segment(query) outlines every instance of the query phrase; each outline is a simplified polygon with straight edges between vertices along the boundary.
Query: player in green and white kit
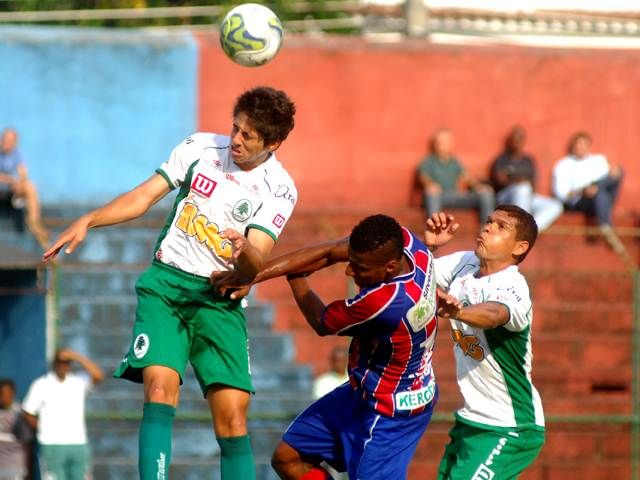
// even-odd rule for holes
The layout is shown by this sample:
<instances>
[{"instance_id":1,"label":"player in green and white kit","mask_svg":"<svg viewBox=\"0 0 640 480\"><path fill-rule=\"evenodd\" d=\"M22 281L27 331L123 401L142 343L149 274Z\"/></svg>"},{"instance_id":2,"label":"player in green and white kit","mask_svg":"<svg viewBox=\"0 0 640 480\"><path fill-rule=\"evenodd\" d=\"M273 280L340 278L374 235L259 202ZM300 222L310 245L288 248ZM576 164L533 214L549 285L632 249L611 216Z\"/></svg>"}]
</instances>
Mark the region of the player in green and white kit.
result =
<instances>
[{"instance_id":1,"label":"player in green and white kit","mask_svg":"<svg viewBox=\"0 0 640 480\"><path fill-rule=\"evenodd\" d=\"M214 430L220 446L222 480L255 479L255 469L246 424L246 418L252 386L249 370L247 334L241 301L215 296L207 278L215 271L233 271L235 276L249 283L261 269L295 206L297 195L294 183L274 154L294 126L295 106L284 92L265 87L258 87L245 92L236 99L230 136L207 133L196 133L177 146L153 176L129 192L76 220L43 255L44 262L51 259L68 243L65 253L71 253L86 236L89 228L117 224L141 216L154 204L172 190L178 191L173 208L156 246L153 263L137 282L138 305L131 347L114 376L144 383L144 405L139 442L139 470L141 480L167 478L170 460L172 426L179 395L179 388L187 361L191 362L212 414Z\"/></svg>"},{"instance_id":2,"label":"player in green and white kit","mask_svg":"<svg viewBox=\"0 0 640 480\"><path fill-rule=\"evenodd\" d=\"M450 319L459 388L464 398L464 406L456 412L454 426L450 432L450 440L440 464L438 479L455 480L515 479L536 458L544 443L544 417L540 397L531 380L531 328L533 313L528 286L517 265L524 259L533 246L537 237L537 224L529 213L514 205L501 205L496 208L481 229L475 251L464 251L438 258L435 263L436 279L440 290L438 315ZM450 240L458 227L452 217L441 213L428 218L425 239L430 248L436 248Z\"/></svg>"}]
</instances>

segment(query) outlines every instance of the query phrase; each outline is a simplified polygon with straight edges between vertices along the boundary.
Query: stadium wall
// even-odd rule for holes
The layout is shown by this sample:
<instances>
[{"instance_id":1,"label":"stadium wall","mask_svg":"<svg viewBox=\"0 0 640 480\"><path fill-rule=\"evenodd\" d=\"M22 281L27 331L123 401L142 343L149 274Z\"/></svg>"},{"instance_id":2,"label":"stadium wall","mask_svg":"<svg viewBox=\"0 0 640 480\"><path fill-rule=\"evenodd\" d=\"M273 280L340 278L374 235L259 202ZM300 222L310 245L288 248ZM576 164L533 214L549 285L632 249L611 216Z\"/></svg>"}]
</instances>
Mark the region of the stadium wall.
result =
<instances>
[{"instance_id":1,"label":"stadium wall","mask_svg":"<svg viewBox=\"0 0 640 480\"><path fill-rule=\"evenodd\" d=\"M163 36L151 33L82 28L53 28L0 27L0 55L2 59L0 127L13 126L21 133L21 149L27 160L31 175L38 186L44 203L62 203L93 204L107 200L147 178L167 156L172 146L195 129L197 52L195 40L188 35Z\"/></svg>"},{"instance_id":2,"label":"stadium wall","mask_svg":"<svg viewBox=\"0 0 640 480\"><path fill-rule=\"evenodd\" d=\"M416 40L387 44L332 37L317 39L289 36L277 59L260 69L236 66L222 54L216 35L162 34L151 31L9 26L0 28L0 52L5 74L0 77L0 91L4 92L0 126L13 125L22 134L22 148L45 204L102 202L142 181L166 158L171 148L195 129L228 132L233 100L241 90L263 83L287 90L298 105L297 127L278 153L296 180L300 193L299 207L312 210L350 206L357 210L386 209L393 211L408 205L415 166L425 153L431 131L445 125L455 133L457 154L477 176L486 176L489 160L499 151L506 130L516 122L529 129L529 150L536 156L541 170L540 188L548 192L552 164L564 153L569 135L581 128L594 134L594 148L625 167L628 178L622 192L619 210L633 210L640 191L640 185L632 180L640 173L634 154L640 150L640 138L632 133L640 120L640 50L555 49L507 46L443 46Z\"/></svg>"},{"instance_id":3,"label":"stadium wall","mask_svg":"<svg viewBox=\"0 0 640 480\"><path fill-rule=\"evenodd\" d=\"M499 152L507 129L519 122L529 131L528 149L538 158L541 190L548 191L552 164L564 154L569 136L581 128L593 133L595 150L604 152L612 161L622 164L627 172L627 181L622 190L620 209L634 209L640 192L640 183L633 181L640 173L640 166L634 157L640 149L640 137L634 134L640 121L640 50L616 50L560 49L502 46L443 46L415 40L394 44L371 44L363 40L328 38L317 40L288 38L278 57L266 66L255 69L234 66L222 55L215 36L200 36L199 128L227 131L230 102L241 89L257 84L270 84L287 90L298 105L297 127L282 148L281 157L299 186L301 208L317 209L346 206L394 211L407 205L415 166L425 153L431 132L442 125L454 130L457 154L475 174L486 178L489 161Z\"/></svg>"}]
</instances>

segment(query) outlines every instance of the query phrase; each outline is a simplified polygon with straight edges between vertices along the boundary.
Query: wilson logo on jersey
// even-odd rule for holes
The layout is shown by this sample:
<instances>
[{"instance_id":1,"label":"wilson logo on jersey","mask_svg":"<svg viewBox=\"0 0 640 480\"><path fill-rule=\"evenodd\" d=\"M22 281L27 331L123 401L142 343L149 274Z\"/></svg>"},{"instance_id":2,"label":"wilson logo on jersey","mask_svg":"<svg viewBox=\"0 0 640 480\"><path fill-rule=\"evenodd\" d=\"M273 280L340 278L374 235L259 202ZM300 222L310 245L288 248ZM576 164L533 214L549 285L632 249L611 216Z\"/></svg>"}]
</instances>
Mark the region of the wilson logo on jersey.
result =
<instances>
[{"instance_id":1,"label":"wilson logo on jersey","mask_svg":"<svg viewBox=\"0 0 640 480\"><path fill-rule=\"evenodd\" d=\"M272 222L276 227L280 228L284 225L285 221L285 219L282 215L278 214L277 213Z\"/></svg>"},{"instance_id":2,"label":"wilson logo on jersey","mask_svg":"<svg viewBox=\"0 0 640 480\"><path fill-rule=\"evenodd\" d=\"M204 244L219 257L224 258L231 258L232 254L231 242L221 237L219 227L214 223L209 221L206 216L200 214L198 208L193 204L189 203L185 203L177 218L176 227L190 237L195 237L197 241Z\"/></svg>"},{"instance_id":3,"label":"wilson logo on jersey","mask_svg":"<svg viewBox=\"0 0 640 480\"><path fill-rule=\"evenodd\" d=\"M192 190L204 196L209 198L217 185L217 182L214 181L203 175L199 173L192 182L191 187Z\"/></svg>"},{"instance_id":4,"label":"wilson logo on jersey","mask_svg":"<svg viewBox=\"0 0 640 480\"><path fill-rule=\"evenodd\" d=\"M485 355L484 348L480 345L477 337L472 335L464 335L460 330L452 329L452 337L454 341L462 350L464 354L478 361L482 361Z\"/></svg>"}]
</instances>

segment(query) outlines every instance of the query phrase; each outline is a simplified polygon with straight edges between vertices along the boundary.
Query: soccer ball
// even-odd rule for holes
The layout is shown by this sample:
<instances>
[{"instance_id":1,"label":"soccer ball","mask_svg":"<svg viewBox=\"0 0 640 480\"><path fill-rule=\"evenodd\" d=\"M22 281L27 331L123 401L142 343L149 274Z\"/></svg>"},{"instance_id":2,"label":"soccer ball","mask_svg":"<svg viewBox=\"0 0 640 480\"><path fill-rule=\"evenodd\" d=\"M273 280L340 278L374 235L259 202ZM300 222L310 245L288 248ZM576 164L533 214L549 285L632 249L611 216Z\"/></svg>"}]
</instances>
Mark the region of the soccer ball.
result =
<instances>
[{"instance_id":1,"label":"soccer ball","mask_svg":"<svg viewBox=\"0 0 640 480\"><path fill-rule=\"evenodd\" d=\"M245 3L237 6L230 10L223 19L220 26L220 40L221 46L226 55L236 63L245 66L258 66L269 62L277 53L281 46L284 33L282 25L278 17L267 7L253 3Z\"/></svg>"}]
</instances>

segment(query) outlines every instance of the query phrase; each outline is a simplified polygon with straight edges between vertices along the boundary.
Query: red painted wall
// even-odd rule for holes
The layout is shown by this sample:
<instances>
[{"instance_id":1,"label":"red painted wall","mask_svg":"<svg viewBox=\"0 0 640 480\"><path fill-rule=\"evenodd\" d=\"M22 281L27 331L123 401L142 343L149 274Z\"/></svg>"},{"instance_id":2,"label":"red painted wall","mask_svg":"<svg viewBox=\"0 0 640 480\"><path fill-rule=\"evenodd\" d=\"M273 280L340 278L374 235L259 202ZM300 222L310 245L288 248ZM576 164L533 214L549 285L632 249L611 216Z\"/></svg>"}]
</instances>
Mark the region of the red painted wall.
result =
<instances>
[{"instance_id":1,"label":"red painted wall","mask_svg":"<svg viewBox=\"0 0 640 480\"><path fill-rule=\"evenodd\" d=\"M363 40L331 37L319 41L289 36L277 58L266 66L255 68L237 67L220 52L217 36L200 36L201 47L199 125L203 130L228 131L231 106L236 95L253 85L268 84L286 90L298 105L297 126L279 153L300 189L300 208L312 209L346 205L368 210L400 207L407 204L414 167L424 154L430 132L443 125L454 130L457 154L475 174L486 176L488 162L499 151L506 130L517 121L529 130L529 149L539 161L542 191L548 191L551 165L564 154L569 136L578 129L586 129L594 136L594 150L604 152L612 161L624 165L628 174L620 202L620 210L634 209L640 186L636 179L640 165L634 158L640 148L640 50L569 50L505 46L441 46L422 41L409 41L397 44L371 44Z\"/></svg>"}]
</instances>

